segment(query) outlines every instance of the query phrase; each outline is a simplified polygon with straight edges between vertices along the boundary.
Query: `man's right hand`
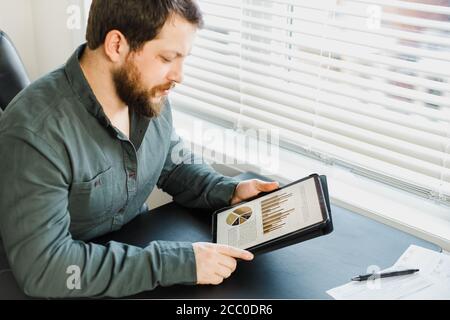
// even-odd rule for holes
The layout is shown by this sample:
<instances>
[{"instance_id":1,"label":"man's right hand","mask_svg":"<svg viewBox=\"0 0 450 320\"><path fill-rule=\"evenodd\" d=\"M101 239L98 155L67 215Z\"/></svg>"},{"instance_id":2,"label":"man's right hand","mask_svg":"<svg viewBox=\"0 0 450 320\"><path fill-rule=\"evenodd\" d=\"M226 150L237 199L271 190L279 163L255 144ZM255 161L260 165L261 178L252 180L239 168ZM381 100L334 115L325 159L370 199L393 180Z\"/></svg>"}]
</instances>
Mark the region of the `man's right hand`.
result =
<instances>
[{"instance_id":1,"label":"man's right hand","mask_svg":"<svg viewBox=\"0 0 450 320\"><path fill-rule=\"evenodd\" d=\"M220 244L199 242L197 243L193 243L193 247L196 261L197 275L197 284L212 284L217 285L223 282L223 280L227 278L235 271L237 263L237 258L249 261L253 259L253 254L248 251L234 247Z\"/></svg>"}]
</instances>

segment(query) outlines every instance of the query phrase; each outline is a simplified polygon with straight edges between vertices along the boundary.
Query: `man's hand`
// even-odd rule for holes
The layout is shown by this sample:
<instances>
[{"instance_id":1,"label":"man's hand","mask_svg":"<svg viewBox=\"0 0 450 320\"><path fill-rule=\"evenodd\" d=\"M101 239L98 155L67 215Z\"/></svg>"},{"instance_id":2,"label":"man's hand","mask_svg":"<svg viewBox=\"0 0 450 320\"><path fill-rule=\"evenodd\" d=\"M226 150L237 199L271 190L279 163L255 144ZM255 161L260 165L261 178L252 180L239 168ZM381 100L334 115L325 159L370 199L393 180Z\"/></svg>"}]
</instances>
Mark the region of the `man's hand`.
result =
<instances>
[{"instance_id":1,"label":"man's hand","mask_svg":"<svg viewBox=\"0 0 450 320\"><path fill-rule=\"evenodd\" d=\"M197 274L197 284L220 284L235 271L237 263L236 259L253 260L253 254L248 251L226 245L210 243L203 243L194 243L193 246L196 262ZM231 205L235 204L257 195L261 192L268 192L279 188L278 182L267 182L257 179L254 179L240 182L237 186L231 201Z\"/></svg>"},{"instance_id":2,"label":"man's hand","mask_svg":"<svg viewBox=\"0 0 450 320\"><path fill-rule=\"evenodd\" d=\"M217 285L223 282L223 280L227 278L235 271L237 263L236 259L238 258L246 260L253 260L253 254L245 250L221 244L207 243L198 242L200 243L193 243L193 247L196 261L197 275L197 284L212 284Z\"/></svg>"},{"instance_id":3,"label":"man's hand","mask_svg":"<svg viewBox=\"0 0 450 320\"><path fill-rule=\"evenodd\" d=\"M231 205L237 204L242 201L257 195L261 192L268 192L279 188L279 183L275 181L276 182L267 182L257 179L251 179L253 180L248 180L240 182L236 188L233 196L231 201Z\"/></svg>"}]
</instances>

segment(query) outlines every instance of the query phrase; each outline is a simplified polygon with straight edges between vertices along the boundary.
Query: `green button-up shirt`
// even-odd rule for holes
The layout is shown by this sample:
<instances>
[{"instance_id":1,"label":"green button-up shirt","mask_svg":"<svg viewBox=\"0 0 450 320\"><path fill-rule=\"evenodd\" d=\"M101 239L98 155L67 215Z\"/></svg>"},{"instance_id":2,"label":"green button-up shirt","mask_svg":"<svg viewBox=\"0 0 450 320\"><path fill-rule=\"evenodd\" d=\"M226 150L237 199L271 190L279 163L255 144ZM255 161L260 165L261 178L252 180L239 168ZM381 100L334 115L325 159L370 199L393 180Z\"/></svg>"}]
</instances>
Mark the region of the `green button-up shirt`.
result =
<instances>
[{"instance_id":1,"label":"green button-up shirt","mask_svg":"<svg viewBox=\"0 0 450 320\"><path fill-rule=\"evenodd\" d=\"M191 243L154 241L145 249L111 241L106 246L90 243L90 239L118 229L141 213L141 209L155 185L173 196L174 201L188 207L214 209L228 205L238 181L219 174L188 151L173 128L170 104L167 102L161 115L152 119L130 114L130 139L113 126L101 107L84 76L78 61L85 49L83 44L64 66L33 83L13 100L0 119L0 223L1 247L18 283L27 295L41 297L125 296L152 289L159 285L196 284L195 259ZM80 270L80 282L76 285L70 285L76 275L76 270Z\"/></svg>"}]
</instances>

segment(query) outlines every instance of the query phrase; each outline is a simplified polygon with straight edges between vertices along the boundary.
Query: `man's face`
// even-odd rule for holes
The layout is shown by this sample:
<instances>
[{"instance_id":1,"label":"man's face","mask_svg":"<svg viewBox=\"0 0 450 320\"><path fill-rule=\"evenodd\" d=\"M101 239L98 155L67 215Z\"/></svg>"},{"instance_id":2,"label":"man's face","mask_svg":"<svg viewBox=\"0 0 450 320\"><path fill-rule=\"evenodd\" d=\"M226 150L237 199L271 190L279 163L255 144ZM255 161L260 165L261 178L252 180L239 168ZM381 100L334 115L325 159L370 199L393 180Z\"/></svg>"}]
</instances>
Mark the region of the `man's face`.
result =
<instances>
[{"instance_id":1,"label":"man's face","mask_svg":"<svg viewBox=\"0 0 450 320\"><path fill-rule=\"evenodd\" d=\"M122 66L113 71L113 79L118 96L123 102L127 104L131 111L149 117L154 117L159 115L169 92L177 83L181 83L183 78L183 65L185 57L190 53L197 29L196 26L190 23L179 16L175 15L167 21L156 38L146 43L140 52L130 52Z\"/></svg>"}]
</instances>

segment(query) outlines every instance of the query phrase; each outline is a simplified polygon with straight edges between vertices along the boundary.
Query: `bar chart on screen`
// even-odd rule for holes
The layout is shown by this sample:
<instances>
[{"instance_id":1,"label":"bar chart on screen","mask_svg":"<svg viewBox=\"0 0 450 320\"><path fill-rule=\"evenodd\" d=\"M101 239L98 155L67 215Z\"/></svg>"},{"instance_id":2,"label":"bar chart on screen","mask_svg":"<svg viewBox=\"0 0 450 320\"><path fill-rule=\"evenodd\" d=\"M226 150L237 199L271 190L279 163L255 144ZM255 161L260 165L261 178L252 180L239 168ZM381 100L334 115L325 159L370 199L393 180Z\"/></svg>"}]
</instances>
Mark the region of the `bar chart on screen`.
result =
<instances>
[{"instance_id":1,"label":"bar chart on screen","mask_svg":"<svg viewBox=\"0 0 450 320\"><path fill-rule=\"evenodd\" d=\"M282 228L286 224L285 220L291 213L295 211L295 207L292 207L292 203L288 200L292 199L293 193L286 192L281 194L272 196L265 200L261 201L261 211L262 215L263 231L265 235L269 233Z\"/></svg>"}]
</instances>

